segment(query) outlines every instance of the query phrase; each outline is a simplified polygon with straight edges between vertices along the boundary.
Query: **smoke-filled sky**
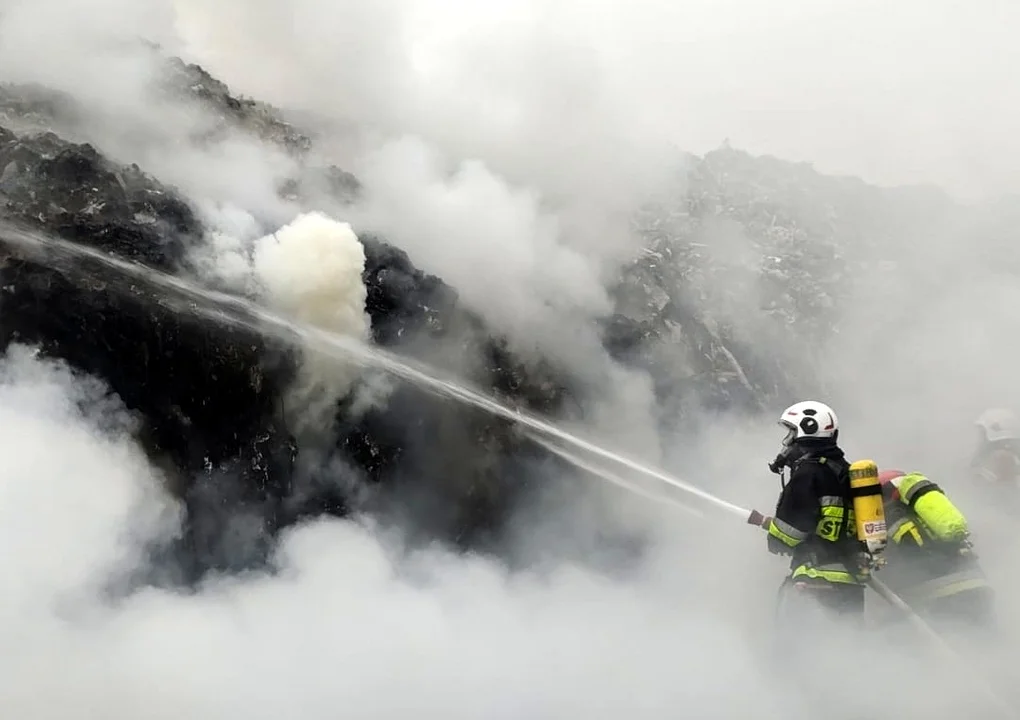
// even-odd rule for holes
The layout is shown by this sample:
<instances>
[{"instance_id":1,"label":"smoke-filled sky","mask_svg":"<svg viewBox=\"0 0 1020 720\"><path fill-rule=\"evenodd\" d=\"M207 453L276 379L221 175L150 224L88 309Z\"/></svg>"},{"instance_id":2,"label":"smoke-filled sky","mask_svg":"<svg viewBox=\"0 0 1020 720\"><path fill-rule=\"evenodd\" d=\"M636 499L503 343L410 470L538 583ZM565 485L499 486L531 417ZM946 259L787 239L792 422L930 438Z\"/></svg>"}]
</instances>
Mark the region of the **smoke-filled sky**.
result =
<instances>
[{"instance_id":1,"label":"smoke-filled sky","mask_svg":"<svg viewBox=\"0 0 1020 720\"><path fill-rule=\"evenodd\" d=\"M201 149L187 140L210 120L145 95L153 66L125 41L143 34L201 63L235 90L279 105L325 130L316 151L359 174L368 198L345 219L382 230L422 267L443 277L493 326L565 362L605 391L590 420L605 435L655 461L662 450L696 453L680 439L655 435L649 379L609 362L589 322L610 308L605 284L639 241L627 231L627 215L645 195L676 181L675 151L706 152L728 138L733 145L884 183L935 182L966 198L1020 191L1020 108L1009 75L1020 56L1013 38L1020 16L1016 3L899 2L703 0L695 2L352 0L7 0L0 4L0 79L38 81L72 93L92 109L74 130L120 161L132 161L183 189L219 233L210 259L219 275L257 272L279 302L308 318L330 317L329 302L345 313L328 321L363 333L362 288L351 286L360 256L337 227L320 231L345 238L320 256L308 240L306 258L277 262L300 230L266 246L264 228L292 221L298 209L275 196L275 183L293 167L280 152L240 135ZM490 559L461 557L435 548L404 555L398 537L363 523L325 520L297 529L282 542L279 577L221 578L192 596L153 590L112 601L104 591L142 562L137 548L174 532L179 517L133 440L116 400L66 370L19 353L3 362L0 383L0 535L5 547L0 629L5 653L0 709L23 718L403 717L413 713L457 717L779 717L817 717L808 699L791 699L767 624L784 563L765 554L762 539L726 515L700 520L610 494L619 523L648 535L649 556L627 562L593 556L600 515L581 501L571 515L518 519L531 551L552 539L626 576L625 580L559 559L521 576ZM934 307L910 304L913 266L908 262L893 279L902 319L909 343L855 364L851 337L832 371L856 429L845 436L855 455L869 442L891 453L909 436L911 458L966 453L970 417L998 387L1014 393L1014 288L980 274L949 276L967 255L960 245L911 236L889 252L912 261L931 250L925 269L951 288ZM781 433L723 419L705 434L696 481L768 510L779 487L764 470ZM946 696L917 698L893 682L881 710L930 704L954 718L975 696L946 684ZM868 679L901 672L906 660L889 655L888 667L865 645ZM865 334L884 310L862 297L856 328ZM255 270L237 259L244 247L266 249ZM989 560L1008 567L1008 547L992 547ZM295 291L305 272L320 292Z\"/></svg>"},{"instance_id":2,"label":"smoke-filled sky","mask_svg":"<svg viewBox=\"0 0 1020 720\"><path fill-rule=\"evenodd\" d=\"M948 0L886 2L842 0L794 0L778 6L739 0L646 1L636 2L561 0L536 2L433 0L425 2L333 3L305 0L290 3L231 0L215 4L177 0L182 25L194 51L222 69L223 76L260 96L329 113L360 114L365 108L381 126L400 127L462 145L469 152L495 152L495 146L530 127L546 155L596 163L615 149L591 147L590 138L619 143L619 153L641 150L646 140L664 138L696 154L715 148L725 139L752 152L814 162L822 171L858 175L881 184L934 182L966 197L1020 190L1018 125L1020 110L1010 76L1020 57L1015 38L1020 9L1008 0L989 0L978 5ZM511 144L500 161L513 168L520 153Z\"/></svg>"}]
</instances>

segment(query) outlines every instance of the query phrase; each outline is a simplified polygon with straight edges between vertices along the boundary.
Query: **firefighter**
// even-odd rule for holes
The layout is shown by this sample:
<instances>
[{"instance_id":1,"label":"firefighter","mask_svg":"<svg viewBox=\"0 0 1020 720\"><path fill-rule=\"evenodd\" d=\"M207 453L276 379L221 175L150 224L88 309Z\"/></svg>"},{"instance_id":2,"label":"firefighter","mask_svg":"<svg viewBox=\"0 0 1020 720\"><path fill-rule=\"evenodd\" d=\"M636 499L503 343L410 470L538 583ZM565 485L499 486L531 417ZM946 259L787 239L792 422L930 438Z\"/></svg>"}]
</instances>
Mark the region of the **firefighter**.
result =
<instances>
[{"instance_id":1,"label":"firefighter","mask_svg":"<svg viewBox=\"0 0 1020 720\"><path fill-rule=\"evenodd\" d=\"M768 531L768 548L771 553L791 556L790 573L780 588L779 622L788 623L807 612L829 618L842 614L859 620L863 617L865 594L851 503L849 464L837 443L839 426L836 414L828 405L815 401L802 401L782 411L779 422L787 431L781 452L769 465L770 470L780 475L789 467L789 479L783 486L773 517L769 518L754 512L747 522L760 525Z\"/></svg>"},{"instance_id":2,"label":"firefighter","mask_svg":"<svg viewBox=\"0 0 1020 720\"><path fill-rule=\"evenodd\" d=\"M1000 500L1015 502L1020 486L1020 422L1011 410L993 408L986 411L974 422L978 429L978 444L971 461L972 474L981 486L994 492Z\"/></svg>"},{"instance_id":3,"label":"firefighter","mask_svg":"<svg viewBox=\"0 0 1020 720\"><path fill-rule=\"evenodd\" d=\"M883 581L920 615L936 624L990 628L994 623L994 594L984 575L972 546L967 519L951 501L939 486L921 473L887 470L880 473L888 532L889 544L885 552L886 566L882 571Z\"/></svg>"}]
</instances>

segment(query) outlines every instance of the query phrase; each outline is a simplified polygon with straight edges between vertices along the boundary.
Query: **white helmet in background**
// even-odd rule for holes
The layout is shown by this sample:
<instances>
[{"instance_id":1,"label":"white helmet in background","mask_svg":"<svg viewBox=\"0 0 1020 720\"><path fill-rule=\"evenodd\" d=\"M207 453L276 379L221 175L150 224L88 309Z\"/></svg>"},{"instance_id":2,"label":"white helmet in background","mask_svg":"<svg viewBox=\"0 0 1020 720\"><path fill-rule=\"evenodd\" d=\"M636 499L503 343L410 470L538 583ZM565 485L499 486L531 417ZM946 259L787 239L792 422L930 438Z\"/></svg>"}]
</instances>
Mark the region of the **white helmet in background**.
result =
<instances>
[{"instance_id":1,"label":"white helmet in background","mask_svg":"<svg viewBox=\"0 0 1020 720\"><path fill-rule=\"evenodd\" d=\"M982 432L986 442L993 443L1008 440L1020 440L1020 422L1015 413L1007 409L993 408L985 411L977 418L976 424Z\"/></svg>"},{"instance_id":2,"label":"white helmet in background","mask_svg":"<svg viewBox=\"0 0 1020 720\"><path fill-rule=\"evenodd\" d=\"M832 408L825 404L817 401L808 400L796 403L784 410L779 419L779 424L787 428L788 432L782 443L787 447L798 441L808 439L828 439L835 440L838 435L839 424L837 416Z\"/></svg>"}]
</instances>

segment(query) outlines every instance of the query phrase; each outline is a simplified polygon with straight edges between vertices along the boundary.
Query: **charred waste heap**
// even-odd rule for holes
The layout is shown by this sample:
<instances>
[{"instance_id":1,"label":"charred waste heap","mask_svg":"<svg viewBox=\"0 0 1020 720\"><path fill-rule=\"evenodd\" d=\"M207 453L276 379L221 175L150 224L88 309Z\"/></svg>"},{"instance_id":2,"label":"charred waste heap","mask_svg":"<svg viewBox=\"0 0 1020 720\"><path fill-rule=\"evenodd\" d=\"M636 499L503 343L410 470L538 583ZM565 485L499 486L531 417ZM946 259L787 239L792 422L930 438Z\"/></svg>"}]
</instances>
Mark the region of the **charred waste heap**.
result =
<instances>
[{"instance_id":1,"label":"charred waste heap","mask_svg":"<svg viewBox=\"0 0 1020 720\"><path fill-rule=\"evenodd\" d=\"M174 315L138 290L116 292L99 272L72 277L6 254L0 270L0 336L4 347L23 342L102 379L142 421L140 440L186 502L188 517L182 551L193 573L254 560L237 550L239 531L257 539L240 543L259 554L277 529L311 514L348 512L359 488L375 488L369 499L381 507L398 497L428 534L476 546L497 532L542 457L503 421L398 384L380 407L354 414L341 402L336 411L337 430L326 453L300 454L283 420L283 396L298 367L293 349L258 336ZM725 220L768 242L763 255L796 254L808 240L795 221L775 223L783 207L767 207L772 224L762 225L755 198L743 198L726 179L733 166L756 161L727 149L695 162L694 187L677 208L659 209L643 220L650 247L626 272L617 290L618 312L606 321L605 346L618 360L652 373L669 422L690 422L689 407L740 407L755 411L792 388L777 359L756 356L752 337L728 320L701 312L715 272L698 257L699 233ZM40 87L0 85L0 205L4 218L172 273L189 272L189 254L206 235L196 209L182 194L135 166L119 165L87 142L81 108L68 96ZM415 268L405 253L380 238L361 236L367 260L363 276L374 343L428 360L440 347L481 358L471 381L524 408L555 417L578 413L583 400L567 369L519 357L459 303L455 289ZM167 62L164 91L218 119L203 130L211 138L230 129L260 137L296 160L301 173L280 185L279 195L314 207L320 197L337 207L357 196L358 180L338 168L315 168L306 163L310 141L264 104L231 96L229 89L200 69L175 59ZM793 324L783 312L813 315L822 327L832 323L830 304L804 312L782 287L771 311L775 333ZM816 301L839 288L841 279L830 271L830 285L803 292ZM832 244L816 249L833 269ZM677 365L678 351L689 360Z\"/></svg>"},{"instance_id":2,"label":"charred waste heap","mask_svg":"<svg viewBox=\"0 0 1020 720\"><path fill-rule=\"evenodd\" d=\"M183 554L194 573L255 562L276 529L313 514L346 512L359 485L384 489L372 497L382 506L393 496L412 496L425 532L463 543L476 542L500 523L531 456L505 422L402 385L392 388L383 406L352 416L341 402L330 456L304 462L283 420L282 399L298 365L294 350L252 333L216 326L164 309L142 289L116 289L101 272L62 273L7 253L3 254L0 335L4 347L23 342L103 380L142 421L140 440L186 502L188 517ZM120 166L74 135L79 113L74 99L42 87L0 86L0 199L2 218L176 274L189 271L189 251L202 241L204 230L194 207L177 191L135 166ZM540 362L523 363L473 315L459 306L456 292L439 279L416 270L405 253L377 238L363 236L368 312L373 342L428 358L431 346L452 345L483 360L472 381L532 411L556 414L567 398L563 380ZM200 68L173 61L168 65L168 89L215 112L228 125L259 134L299 159L309 143L262 104L237 99ZM311 181L343 203L357 190L357 180L337 168L316 169L281 186L280 195L292 197ZM249 536L238 549L237 532Z\"/></svg>"}]
</instances>

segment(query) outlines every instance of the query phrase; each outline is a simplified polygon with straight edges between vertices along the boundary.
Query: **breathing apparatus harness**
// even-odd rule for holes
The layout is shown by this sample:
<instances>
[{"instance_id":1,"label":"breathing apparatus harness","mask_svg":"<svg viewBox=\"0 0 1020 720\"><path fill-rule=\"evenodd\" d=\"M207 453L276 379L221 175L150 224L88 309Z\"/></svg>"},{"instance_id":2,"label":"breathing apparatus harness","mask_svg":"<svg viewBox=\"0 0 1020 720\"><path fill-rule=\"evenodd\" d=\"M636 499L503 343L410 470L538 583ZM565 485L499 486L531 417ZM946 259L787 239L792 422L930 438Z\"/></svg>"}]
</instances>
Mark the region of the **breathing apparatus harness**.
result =
<instances>
[{"instance_id":1,"label":"breathing apparatus harness","mask_svg":"<svg viewBox=\"0 0 1020 720\"><path fill-rule=\"evenodd\" d=\"M792 477L792 471L803 462L814 462L834 474L842 489L844 512L837 528L837 547L848 548L843 560L847 568L856 570L856 574L863 580L885 563L881 553L885 545L886 531L877 466L872 461L860 461L850 464L847 474L839 472L821 453L794 441L784 448L768 465L770 471L779 475L782 491L786 489L788 482L785 470L789 469ZM857 531L857 541L852 544L846 542L850 511L855 512ZM880 527L876 532L871 530L875 521L865 522L865 511L874 516L876 509Z\"/></svg>"}]
</instances>

